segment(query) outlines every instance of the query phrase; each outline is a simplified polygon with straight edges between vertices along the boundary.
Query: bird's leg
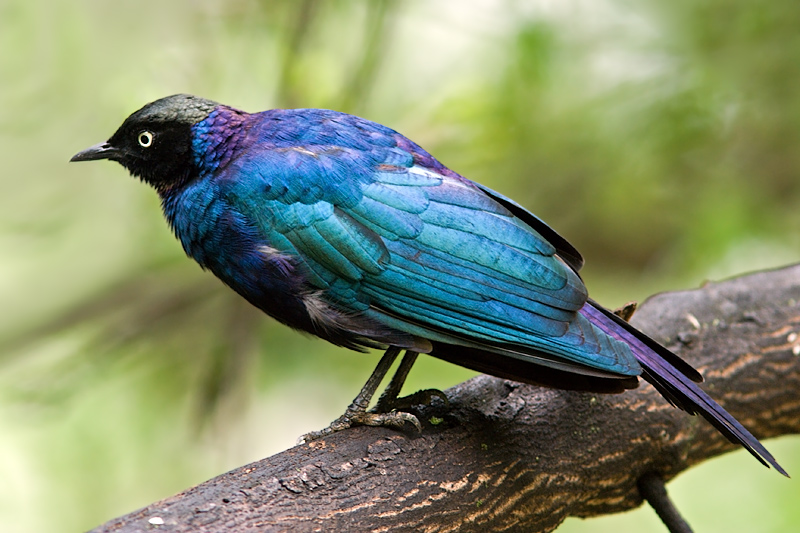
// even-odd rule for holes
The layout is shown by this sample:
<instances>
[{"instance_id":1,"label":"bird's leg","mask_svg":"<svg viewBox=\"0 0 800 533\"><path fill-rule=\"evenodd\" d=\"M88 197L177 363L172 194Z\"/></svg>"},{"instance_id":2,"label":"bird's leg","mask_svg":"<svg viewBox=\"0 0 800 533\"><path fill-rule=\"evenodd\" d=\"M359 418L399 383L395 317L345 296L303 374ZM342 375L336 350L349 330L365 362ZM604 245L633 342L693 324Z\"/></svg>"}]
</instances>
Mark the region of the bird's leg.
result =
<instances>
[{"instance_id":1,"label":"bird's leg","mask_svg":"<svg viewBox=\"0 0 800 533\"><path fill-rule=\"evenodd\" d=\"M406 409L414 405L429 404L433 397L440 397L447 405L448 401L446 395L442 391L435 389L420 390L410 395L402 397L398 397L404 383L411 369L419 354L413 351L406 351L406 352L398 368L392 378L389 384L381 395L373 411L381 414L396 410Z\"/></svg>"},{"instance_id":2,"label":"bird's leg","mask_svg":"<svg viewBox=\"0 0 800 533\"><path fill-rule=\"evenodd\" d=\"M408 413L401 412L377 413L367 412L368 406L378 387L402 349L395 347L389 347L381 359L370 377L362 388L360 392L347 409L344 414L335 420L326 428L303 435L298 442L308 442L334 433L355 425L386 426L401 427L407 422L413 425L421 432L421 425L415 416Z\"/></svg>"},{"instance_id":3,"label":"bird's leg","mask_svg":"<svg viewBox=\"0 0 800 533\"><path fill-rule=\"evenodd\" d=\"M375 412L387 412L392 410L404 383L409 373L411 368L418 357L418 353L413 351L406 351L400 364L394 374L389 384L381 395L375 408Z\"/></svg>"}]
</instances>

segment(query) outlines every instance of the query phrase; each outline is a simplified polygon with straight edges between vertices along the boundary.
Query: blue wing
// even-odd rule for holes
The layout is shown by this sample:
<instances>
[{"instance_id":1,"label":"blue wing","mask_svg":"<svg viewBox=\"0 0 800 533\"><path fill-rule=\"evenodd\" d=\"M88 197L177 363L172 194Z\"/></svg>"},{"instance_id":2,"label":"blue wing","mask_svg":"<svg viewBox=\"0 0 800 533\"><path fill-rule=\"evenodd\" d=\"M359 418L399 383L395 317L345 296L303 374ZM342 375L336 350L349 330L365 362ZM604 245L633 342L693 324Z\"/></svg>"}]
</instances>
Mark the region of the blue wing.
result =
<instances>
[{"instance_id":1,"label":"blue wing","mask_svg":"<svg viewBox=\"0 0 800 533\"><path fill-rule=\"evenodd\" d=\"M340 314L362 316L399 332L430 341L484 350L558 369L603 377L638 375L642 371L628 346L598 331L579 311L587 301L586 289L576 272L582 261L578 253L546 225L518 205L447 170L424 151L392 131L365 121L338 125L339 120L358 121L354 117L334 115L315 133L313 123L305 130L306 142L277 142L270 132L269 149L251 150L230 164L219 180L227 202L262 233L271 248L298 260L310 290L307 295L310 310L321 305Z\"/></svg>"}]
</instances>

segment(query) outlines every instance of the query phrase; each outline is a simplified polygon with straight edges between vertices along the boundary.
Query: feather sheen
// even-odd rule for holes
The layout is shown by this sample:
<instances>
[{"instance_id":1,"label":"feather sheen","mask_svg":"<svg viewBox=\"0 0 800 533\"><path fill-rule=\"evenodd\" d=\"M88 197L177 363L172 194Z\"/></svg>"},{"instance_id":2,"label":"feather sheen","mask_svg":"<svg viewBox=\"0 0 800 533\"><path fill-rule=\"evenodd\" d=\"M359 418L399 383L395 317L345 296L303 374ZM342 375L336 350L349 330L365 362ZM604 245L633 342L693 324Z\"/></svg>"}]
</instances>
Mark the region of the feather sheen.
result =
<instances>
[{"instance_id":1,"label":"feather sheen","mask_svg":"<svg viewBox=\"0 0 800 533\"><path fill-rule=\"evenodd\" d=\"M115 159L158 191L166 218L187 254L258 308L286 325L354 350L393 347L420 352L497 376L567 389L618 392L636 386L640 375L677 407L706 418L729 439L741 444L761 461L785 473L759 441L698 386L702 376L677 355L590 299L579 273L584 261L579 252L547 224L511 199L454 173L415 143L388 127L350 115L321 109L280 109L251 114L190 95L176 95L152 102L130 116L109 140L76 154L72 161ZM137 140L144 130L152 136L146 145Z\"/></svg>"}]
</instances>

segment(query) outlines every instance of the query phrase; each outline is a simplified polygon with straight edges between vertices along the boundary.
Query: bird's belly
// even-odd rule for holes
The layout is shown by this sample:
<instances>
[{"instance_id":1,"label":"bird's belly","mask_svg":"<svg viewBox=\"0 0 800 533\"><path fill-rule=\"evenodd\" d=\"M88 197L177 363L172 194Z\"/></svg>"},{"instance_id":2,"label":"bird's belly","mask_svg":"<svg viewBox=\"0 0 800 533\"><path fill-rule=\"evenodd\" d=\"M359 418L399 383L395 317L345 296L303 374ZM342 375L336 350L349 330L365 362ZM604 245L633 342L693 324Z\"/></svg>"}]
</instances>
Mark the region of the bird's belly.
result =
<instances>
[{"instance_id":1,"label":"bird's belly","mask_svg":"<svg viewBox=\"0 0 800 533\"><path fill-rule=\"evenodd\" d=\"M296 258L273 247L259 230L240 213L234 210L217 194L208 194L207 190L188 188L172 205L181 207L170 212L169 205L165 205L165 212L186 254L255 306L279 321L296 329L310 331L312 327L302 297L307 291L305 279L297 267Z\"/></svg>"},{"instance_id":2,"label":"bird's belly","mask_svg":"<svg viewBox=\"0 0 800 533\"><path fill-rule=\"evenodd\" d=\"M312 327L302 295L309 291L304 277L298 270L295 259L264 243L240 243L235 247L225 246L222 251L205 252L205 266L221 280L253 305L279 321L293 328L311 332Z\"/></svg>"}]
</instances>

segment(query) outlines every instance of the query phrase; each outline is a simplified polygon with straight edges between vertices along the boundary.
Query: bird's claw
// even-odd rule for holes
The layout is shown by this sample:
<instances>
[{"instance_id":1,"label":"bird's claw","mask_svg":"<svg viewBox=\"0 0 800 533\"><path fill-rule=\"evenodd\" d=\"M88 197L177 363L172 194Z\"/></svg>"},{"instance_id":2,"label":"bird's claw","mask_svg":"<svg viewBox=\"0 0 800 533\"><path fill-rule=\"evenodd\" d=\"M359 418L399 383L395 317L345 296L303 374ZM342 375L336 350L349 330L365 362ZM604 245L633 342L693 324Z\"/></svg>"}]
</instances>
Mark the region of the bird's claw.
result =
<instances>
[{"instance_id":1,"label":"bird's claw","mask_svg":"<svg viewBox=\"0 0 800 533\"><path fill-rule=\"evenodd\" d=\"M378 413L387 413L394 410L406 410L417 405L431 405L433 398L438 398L443 401L446 407L449 407L449 401L446 395L443 391L436 389L424 389L406 396L389 399L383 396L379 399L377 404L372 411Z\"/></svg>"},{"instance_id":2,"label":"bird's claw","mask_svg":"<svg viewBox=\"0 0 800 533\"><path fill-rule=\"evenodd\" d=\"M385 413L366 412L359 415L355 422L356 425L379 426L386 426L390 427L401 428L407 423L413 425L419 433L422 431L422 427L417 417L413 414L401 411L393 411Z\"/></svg>"},{"instance_id":3,"label":"bird's claw","mask_svg":"<svg viewBox=\"0 0 800 533\"><path fill-rule=\"evenodd\" d=\"M410 413L399 411L393 411L383 413L349 410L332 422L328 427L305 434L298 439L298 444L306 444L310 442L333 434L337 432L351 427L360 425L365 426L388 427L401 428L407 423L413 425L419 433L422 431L422 427L417 417Z\"/></svg>"}]
</instances>

